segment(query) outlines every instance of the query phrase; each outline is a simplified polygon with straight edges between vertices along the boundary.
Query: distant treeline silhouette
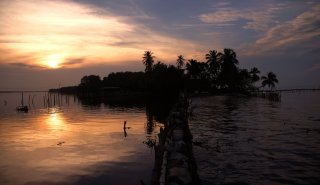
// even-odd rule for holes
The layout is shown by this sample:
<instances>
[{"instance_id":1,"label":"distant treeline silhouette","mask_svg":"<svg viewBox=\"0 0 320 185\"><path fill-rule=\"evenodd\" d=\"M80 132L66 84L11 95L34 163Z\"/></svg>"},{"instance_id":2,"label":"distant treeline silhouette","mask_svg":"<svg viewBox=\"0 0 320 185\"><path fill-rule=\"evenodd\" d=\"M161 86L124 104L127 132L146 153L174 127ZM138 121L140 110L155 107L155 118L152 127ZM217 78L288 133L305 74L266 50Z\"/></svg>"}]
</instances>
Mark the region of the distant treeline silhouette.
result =
<instances>
[{"instance_id":1,"label":"distant treeline silhouette","mask_svg":"<svg viewBox=\"0 0 320 185\"><path fill-rule=\"evenodd\" d=\"M107 92L111 93L126 92L145 92L159 94L171 94L176 93L182 90L190 92L246 92L258 90L261 87L268 86L272 91L278 81L276 76L273 72L269 72L266 76L259 77L260 72L255 66L249 70L238 68L239 62L235 51L226 47L221 53L211 49L205 56L206 61L203 62L192 59L187 60L181 55L177 56L176 65L167 65L160 61L155 62L155 57L152 51L145 51L141 61L145 67L145 72L113 72L102 79L97 75L91 75L82 77L80 85L71 87L63 87L59 89L51 89L51 91L59 91L63 93L86 93ZM260 79L261 81L261 86L255 86Z\"/></svg>"}]
</instances>

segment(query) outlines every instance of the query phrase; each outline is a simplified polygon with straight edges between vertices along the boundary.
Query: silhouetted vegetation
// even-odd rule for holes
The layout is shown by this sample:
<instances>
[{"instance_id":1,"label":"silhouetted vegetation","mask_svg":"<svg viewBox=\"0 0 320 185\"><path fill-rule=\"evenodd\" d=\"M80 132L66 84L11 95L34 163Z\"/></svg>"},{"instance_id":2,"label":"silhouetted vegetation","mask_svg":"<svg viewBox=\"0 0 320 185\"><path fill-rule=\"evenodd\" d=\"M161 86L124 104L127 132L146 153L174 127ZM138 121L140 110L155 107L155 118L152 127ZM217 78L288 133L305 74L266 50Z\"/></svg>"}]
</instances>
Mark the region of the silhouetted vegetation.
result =
<instances>
[{"instance_id":1,"label":"silhouetted vegetation","mask_svg":"<svg viewBox=\"0 0 320 185\"><path fill-rule=\"evenodd\" d=\"M148 94L155 95L176 95L179 91L196 92L209 92L213 93L230 92L246 92L258 90L259 88L255 86L260 79L260 71L255 67L249 69L241 69L238 67L239 63L236 52L229 48L225 48L222 53L215 50L210 50L205 56L205 63L194 59L190 59L186 60L184 56L179 55L174 65L169 65L159 61L155 62L155 57L153 51L145 51L142 57L142 63L145 67L145 72L114 72L109 74L101 79L100 76L94 75L84 76L78 86L74 87L64 87L59 89L60 92L67 93L94 94L99 94L103 96L108 95ZM261 77L262 83L261 87L268 86L273 90L278 81L275 74L271 72L265 77Z\"/></svg>"},{"instance_id":2,"label":"silhouetted vegetation","mask_svg":"<svg viewBox=\"0 0 320 185\"><path fill-rule=\"evenodd\" d=\"M98 91L101 87L102 83L100 77L101 76L93 75L88 75L90 76L85 76L81 79L81 83L79 85L79 90L82 91L94 91L92 92Z\"/></svg>"},{"instance_id":3,"label":"silhouetted vegetation","mask_svg":"<svg viewBox=\"0 0 320 185\"><path fill-rule=\"evenodd\" d=\"M176 65L177 63L177 67L179 70L183 69L184 64L185 60L183 56L181 55L179 55L177 61Z\"/></svg>"},{"instance_id":4,"label":"silhouetted vegetation","mask_svg":"<svg viewBox=\"0 0 320 185\"><path fill-rule=\"evenodd\" d=\"M151 51L145 51L143 58L143 63L145 66L145 72L151 72L152 70L153 65L154 61L154 59L153 52Z\"/></svg>"},{"instance_id":5,"label":"silhouetted vegetation","mask_svg":"<svg viewBox=\"0 0 320 185\"><path fill-rule=\"evenodd\" d=\"M274 87L275 89L275 83L278 83L278 80L276 76L273 72L269 72L268 71L267 76L262 76L261 79L263 80L262 83L262 87L266 86L266 85L272 90Z\"/></svg>"},{"instance_id":6,"label":"silhouetted vegetation","mask_svg":"<svg viewBox=\"0 0 320 185\"><path fill-rule=\"evenodd\" d=\"M145 91L147 87L146 86L146 77L144 72L118 72L116 73L111 73L106 77L104 77L102 83L102 87L116 87L120 88L124 90L132 90Z\"/></svg>"},{"instance_id":7,"label":"silhouetted vegetation","mask_svg":"<svg viewBox=\"0 0 320 185\"><path fill-rule=\"evenodd\" d=\"M66 87L62 87L59 89L60 91L65 93L66 94L73 94L77 93L77 90L78 86L70 86Z\"/></svg>"}]
</instances>

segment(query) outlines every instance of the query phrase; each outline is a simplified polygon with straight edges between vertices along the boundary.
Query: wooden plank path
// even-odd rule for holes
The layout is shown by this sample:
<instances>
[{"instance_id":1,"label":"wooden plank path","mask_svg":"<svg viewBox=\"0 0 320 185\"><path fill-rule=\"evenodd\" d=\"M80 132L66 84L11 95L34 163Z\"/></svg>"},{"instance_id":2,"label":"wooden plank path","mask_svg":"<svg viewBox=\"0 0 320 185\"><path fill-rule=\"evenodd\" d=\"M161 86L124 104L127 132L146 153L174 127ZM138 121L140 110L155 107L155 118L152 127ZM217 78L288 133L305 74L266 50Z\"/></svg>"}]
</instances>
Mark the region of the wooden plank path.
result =
<instances>
[{"instance_id":1,"label":"wooden plank path","mask_svg":"<svg viewBox=\"0 0 320 185\"><path fill-rule=\"evenodd\" d=\"M159 141L155 148L155 166L152 180L151 185L196 185L200 184L200 180L197 173L197 168L193 153L192 142L192 135L189 129L188 120L188 114L189 102L185 96L181 95L178 103L174 107L172 111L164 128L160 130L159 137Z\"/></svg>"}]
</instances>

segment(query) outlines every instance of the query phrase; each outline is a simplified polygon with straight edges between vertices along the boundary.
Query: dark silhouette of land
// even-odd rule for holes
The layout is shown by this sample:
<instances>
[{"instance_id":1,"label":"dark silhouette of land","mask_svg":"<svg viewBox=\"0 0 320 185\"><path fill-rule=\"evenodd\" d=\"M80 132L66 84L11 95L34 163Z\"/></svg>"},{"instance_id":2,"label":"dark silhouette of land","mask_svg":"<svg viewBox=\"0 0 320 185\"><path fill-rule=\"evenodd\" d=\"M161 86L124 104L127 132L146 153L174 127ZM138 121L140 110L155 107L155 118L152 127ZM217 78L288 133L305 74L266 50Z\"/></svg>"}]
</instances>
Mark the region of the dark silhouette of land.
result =
<instances>
[{"instance_id":1,"label":"dark silhouette of land","mask_svg":"<svg viewBox=\"0 0 320 185\"><path fill-rule=\"evenodd\" d=\"M64 87L57 89L50 89L50 92L72 93L84 97L109 96L123 96L134 95L135 97L148 95L175 96L182 91L192 93L246 93L259 90L259 88L267 86L274 91L275 85L278 81L276 76L273 72L269 72L266 76L259 77L260 72L255 66L249 70L238 68L239 63L236 52L230 48L225 48L222 53L215 50L210 50L205 56L206 61L203 62L192 59L187 60L180 54L176 61L176 66L172 65L167 65L160 61L155 62L155 57L152 51L145 51L141 61L145 67L145 72L114 72L103 78L97 75L91 75L82 77L80 84L76 86ZM257 86L258 80L262 80L261 86Z\"/></svg>"}]
</instances>

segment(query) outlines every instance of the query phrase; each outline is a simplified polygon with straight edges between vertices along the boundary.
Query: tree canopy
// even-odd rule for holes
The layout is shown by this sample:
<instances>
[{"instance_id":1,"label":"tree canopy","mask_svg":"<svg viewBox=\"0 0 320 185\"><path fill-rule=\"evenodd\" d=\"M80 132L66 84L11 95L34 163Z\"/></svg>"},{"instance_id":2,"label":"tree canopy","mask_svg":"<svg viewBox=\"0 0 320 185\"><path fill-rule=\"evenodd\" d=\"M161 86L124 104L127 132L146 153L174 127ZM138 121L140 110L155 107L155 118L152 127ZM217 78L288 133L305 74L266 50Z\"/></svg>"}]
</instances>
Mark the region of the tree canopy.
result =
<instances>
[{"instance_id":1,"label":"tree canopy","mask_svg":"<svg viewBox=\"0 0 320 185\"><path fill-rule=\"evenodd\" d=\"M154 59L153 52L151 51L145 51L144 56L143 54L143 59L142 61L145 66L145 72L149 72L153 70L152 69L154 63Z\"/></svg>"},{"instance_id":2,"label":"tree canopy","mask_svg":"<svg viewBox=\"0 0 320 185\"><path fill-rule=\"evenodd\" d=\"M145 72L115 72L111 73L102 80L99 76L95 75L84 76L81 81L78 87L82 92L87 92L98 91L99 89L118 88L124 91L139 91L157 93L163 93L168 94L182 90L190 91L235 92L257 90L256 84L260 79L263 87L267 86L272 90L278 82L276 75L272 72L267 73L267 75L260 78L260 72L258 68L254 67L249 70L247 69L241 69L238 67L239 61L236 53L233 49L225 48L222 53L215 50L211 50L204 55L205 61L203 62L191 58L187 60L181 55L178 56L175 65L169 65L159 61L155 63L155 57L152 51L145 51L142 58L142 61L145 67Z\"/></svg>"},{"instance_id":3,"label":"tree canopy","mask_svg":"<svg viewBox=\"0 0 320 185\"><path fill-rule=\"evenodd\" d=\"M275 87L275 83L278 83L278 78L277 80L276 74L272 73L274 72L269 72L268 71L267 76L263 76L261 77L262 81L262 87L265 87L267 85L272 91Z\"/></svg>"}]
</instances>

